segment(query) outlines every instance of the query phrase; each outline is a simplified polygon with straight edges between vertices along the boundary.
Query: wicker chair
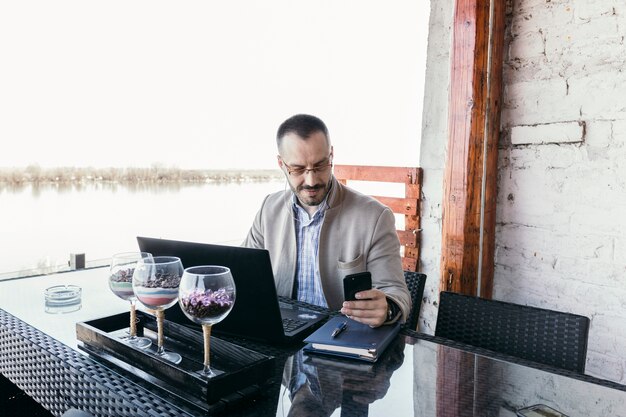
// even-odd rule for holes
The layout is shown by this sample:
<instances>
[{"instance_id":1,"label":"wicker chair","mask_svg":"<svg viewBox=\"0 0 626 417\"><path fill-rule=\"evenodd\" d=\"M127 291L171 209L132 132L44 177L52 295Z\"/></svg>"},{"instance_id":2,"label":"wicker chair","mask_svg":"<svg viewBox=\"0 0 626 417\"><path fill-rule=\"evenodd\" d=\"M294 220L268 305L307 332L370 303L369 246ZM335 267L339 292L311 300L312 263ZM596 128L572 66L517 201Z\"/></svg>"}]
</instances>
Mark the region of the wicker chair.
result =
<instances>
[{"instance_id":1,"label":"wicker chair","mask_svg":"<svg viewBox=\"0 0 626 417\"><path fill-rule=\"evenodd\" d=\"M417 330L418 321L419 317L424 289L426 278L426 274L409 271L404 271L404 275L407 286L411 296L412 306L404 326L412 330Z\"/></svg>"},{"instance_id":2,"label":"wicker chair","mask_svg":"<svg viewBox=\"0 0 626 417\"><path fill-rule=\"evenodd\" d=\"M577 372L583 373L585 368L588 335L590 319L586 317L578 315L469 296L450 292L441 292L435 335L452 340L543 364Z\"/></svg>"},{"instance_id":3,"label":"wicker chair","mask_svg":"<svg viewBox=\"0 0 626 417\"><path fill-rule=\"evenodd\" d=\"M93 415L87 412L77 409L73 408L69 408L65 413L63 413L61 417L93 417Z\"/></svg>"}]
</instances>

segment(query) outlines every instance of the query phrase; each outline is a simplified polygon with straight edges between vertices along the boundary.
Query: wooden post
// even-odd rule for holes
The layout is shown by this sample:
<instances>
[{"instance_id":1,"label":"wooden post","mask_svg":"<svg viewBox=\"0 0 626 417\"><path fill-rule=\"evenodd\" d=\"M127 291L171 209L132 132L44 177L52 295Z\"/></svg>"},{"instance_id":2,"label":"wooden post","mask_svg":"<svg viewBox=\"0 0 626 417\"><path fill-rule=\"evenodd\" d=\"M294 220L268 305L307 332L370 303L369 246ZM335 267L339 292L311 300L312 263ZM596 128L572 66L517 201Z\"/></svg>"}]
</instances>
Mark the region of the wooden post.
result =
<instances>
[{"instance_id":1,"label":"wooden post","mask_svg":"<svg viewBox=\"0 0 626 417\"><path fill-rule=\"evenodd\" d=\"M488 298L492 297L494 263L497 160L497 145L499 136L502 87L505 0L457 0L454 19L449 116L449 134L444 186L442 230L441 289ZM475 406L472 380L473 367L465 356L442 348L438 354L437 416L460 415L460 410L472 410Z\"/></svg>"},{"instance_id":2,"label":"wooden post","mask_svg":"<svg viewBox=\"0 0 626 417\"><path fill-rule=\"evenodd\" d=\"M441 273L440 289L473 295L477 295L480 284L480 296L490 298L492 293L495 238L495 218L497 163L497 144L499 136L504 32L504 0L457 0L454 19L449 115L449 137L444 182Z\"/></svg>"},{"instance_id":3,"label":"wooden post","mask_svg":"<svg viewBox=\"0 0 626 417\"><path fill-rule=\"evenodd\" d=\"M491 48L491 59L489 63L488 104L486 118L486 125L487 131L485 137L486 143L485 150L486 154L484 199L483 212L482 267L480 271L481 277L480 296L491 299L493 292L494 267L495 259L495 237L497 194L498 160L498 144L500 135L501 111L502 106L503 84L504 43L505 31L505 0L493 0L491 39L489 41Z\"/></svg>"}]
</instances>

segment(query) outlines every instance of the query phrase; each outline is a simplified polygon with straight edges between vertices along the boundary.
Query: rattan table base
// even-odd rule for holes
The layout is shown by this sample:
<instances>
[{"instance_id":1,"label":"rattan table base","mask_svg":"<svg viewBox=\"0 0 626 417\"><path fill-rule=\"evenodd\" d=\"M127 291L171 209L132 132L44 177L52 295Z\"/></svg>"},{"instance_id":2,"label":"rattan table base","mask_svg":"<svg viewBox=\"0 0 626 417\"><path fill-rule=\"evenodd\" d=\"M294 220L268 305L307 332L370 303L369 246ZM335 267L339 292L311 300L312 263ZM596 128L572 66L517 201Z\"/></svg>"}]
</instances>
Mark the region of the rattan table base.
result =
<instances>
[{"instance_id":1,"label":"rattan table base","mask_svg":"<svg viewBox=\"0 0 626 417\"><path fill-rule=\"evenodd\" d=\"M0 372L27 394L58 417L70 407L78 408L99 416L191 416L190 411L175 407L164 401L162 397L154 394L126 378L52 338L1 309L0 310Z\"/></svg>"}]
</instances>

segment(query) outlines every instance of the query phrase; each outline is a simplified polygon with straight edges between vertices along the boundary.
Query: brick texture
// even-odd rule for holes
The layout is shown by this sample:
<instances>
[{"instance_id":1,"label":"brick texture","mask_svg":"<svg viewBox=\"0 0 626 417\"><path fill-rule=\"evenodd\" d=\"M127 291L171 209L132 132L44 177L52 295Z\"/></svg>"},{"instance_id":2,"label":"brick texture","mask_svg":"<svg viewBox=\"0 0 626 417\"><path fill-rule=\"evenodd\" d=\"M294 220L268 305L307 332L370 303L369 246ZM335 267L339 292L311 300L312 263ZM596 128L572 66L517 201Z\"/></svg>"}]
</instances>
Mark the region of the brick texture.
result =
<instances>
[{"instance_id":1,"label":"brick texture","mask_svg":"<svg viewBox=\"0 0 626 417\"><path fill-rule=\"evenodd\" d=\"M507 0L503 110L499 155L494 298L524 304L587 315L591 320L586 373L626 384L626 261L626 43L626 3L622 0ZM421 267L428 276L420 320L420 331L433 333L437 311L441 248L441 203L444 172L450 61L449 55L454 0L432 0L420 164L424 169ZM536 381L529 381L529 387L535 386Z\"/></svg>"},{"instance_id":2,"label":"brick texture","mask_svg":"<svg viewBox=\"0 0 626 417\"><path fill-rule=\"evenodd\" d=\"M505 64L505 95L499 163L499 180L494 297L508 301L583 314L591 318L587 366L587 373L625 383L626 373L626 267L626 99L623 93L626 82L626 49L624 42L626 5L622 1L578 0L543 1L515 0L508 16L507 44L509 49Z\"/></svg>"}]
</instances>

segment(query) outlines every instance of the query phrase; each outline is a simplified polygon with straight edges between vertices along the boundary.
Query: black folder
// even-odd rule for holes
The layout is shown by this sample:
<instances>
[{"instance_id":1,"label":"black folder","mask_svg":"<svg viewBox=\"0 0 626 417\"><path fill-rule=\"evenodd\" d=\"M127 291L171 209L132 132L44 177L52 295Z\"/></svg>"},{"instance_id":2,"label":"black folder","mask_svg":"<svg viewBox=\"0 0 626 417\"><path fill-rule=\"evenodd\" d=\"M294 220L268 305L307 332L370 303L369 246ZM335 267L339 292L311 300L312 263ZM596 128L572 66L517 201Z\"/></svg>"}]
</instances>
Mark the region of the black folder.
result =
<instances>
[{"instance_id":1,"label":"black folder","mask_svg":"<svg viewBox=\"0 0 626 417\"><path fill-rule=\"evenodd\" d=\"M400 329L400 322L374 328L342 316L337 316L330 320L303 341L308 344L304 347L304 352L339 356L353 358L370 362L376 362L384 351L397 335ZM348 326L336 336L332 337L333 331L345 322Z\"/></svg>"}]
</instances>

